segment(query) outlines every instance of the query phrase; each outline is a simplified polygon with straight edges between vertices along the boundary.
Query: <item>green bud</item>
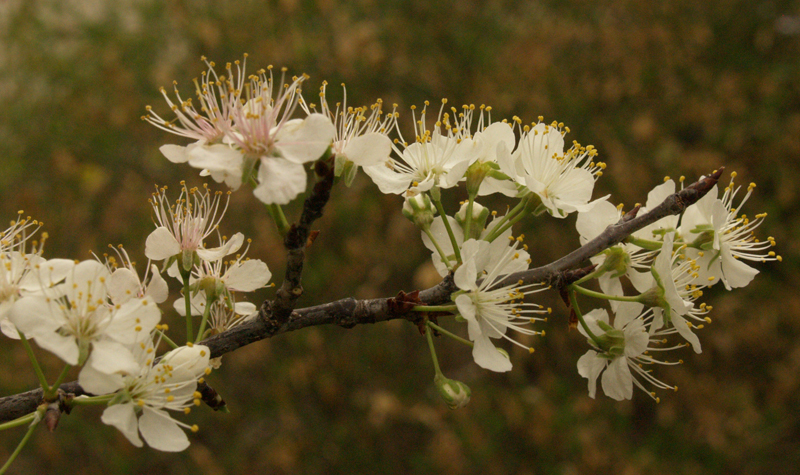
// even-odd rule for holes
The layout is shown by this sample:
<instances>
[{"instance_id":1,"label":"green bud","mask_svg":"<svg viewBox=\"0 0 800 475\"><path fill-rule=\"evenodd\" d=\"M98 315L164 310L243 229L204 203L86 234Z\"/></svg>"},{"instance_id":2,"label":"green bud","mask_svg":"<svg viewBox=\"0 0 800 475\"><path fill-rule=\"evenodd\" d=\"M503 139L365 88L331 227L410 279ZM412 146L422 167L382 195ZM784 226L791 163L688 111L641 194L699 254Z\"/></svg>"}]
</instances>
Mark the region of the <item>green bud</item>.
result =
<instances>
[{"instance_id":1,"label":"green bud","mask_svg":"<svg viewBox=\"0 0 800 475\"><path fill-rule=\"evenodd\" d=\"M418 195L407 197L404 203L402 211L403 215L410 220L421 229L429 227L436 213L436 210L431 201L430 197L425 192Z\"/></svg>"},{"instance_id":2,"label":"green bud","mask_svg":"<svg viewBox=\"0 0 800 475\"><path fill-rule=\"evenodd\" d=\"M464 407L468 404L471 396L471 391L469 387L463 383L459 381L449 379L438 373L434 378L434 382L442 398L451 409L456 409Z\"/></svg>"},{"instance_id":3,"label":"green bud","mask_svg":"<svg viewBox=\"0 0 800 475\"><path fill-rule=\"evenodd\" d=\"M624 276L631 264L630 257L623 247L619 246L613 246L605 251L607 257L600 268L606 272L612 272L611 276L615 278Z\"/></svg>"},{"instance_id":4,"label":"green bud","mask_svg":"<svg viewBox=\"0 0 800 475\"><path fill-rule=\"evenodd\" d=\"M598 336L598 341L596 342L608 357L612 358L624 355L625 340L623 331L612 327L607 323L598 320L596 323L604 332L603 334Z\"/></svg>"},{"instance_id":5,"label":"green bud","mask_svg":"<svg viewBox=\"0 0 800 475\"><path fill-rule=\"evenodd\" d=\"M483 231L487 219L489 215L489 210L483 206L476 202L473 202L472 213L472 221L469 236L465 236L465 240L472 238L475 239L480 239L481 232ZM461 226L462 230L465 229L466 217L467 209L469 202L465 202L455 216L457 223Z\"/></svg>"},{"instance_id":6,"label":"green bud","mask_svg":"<svg viewBox=\"0 0 800 475\"><path fill-rule=\"evenodd\" d=\"M477 195L481 184L489 172L492 171L492 167L487 163L476 161L468 169L466 173L466 186L468 195L473 197Z\"/></svg>"}]
</instances>

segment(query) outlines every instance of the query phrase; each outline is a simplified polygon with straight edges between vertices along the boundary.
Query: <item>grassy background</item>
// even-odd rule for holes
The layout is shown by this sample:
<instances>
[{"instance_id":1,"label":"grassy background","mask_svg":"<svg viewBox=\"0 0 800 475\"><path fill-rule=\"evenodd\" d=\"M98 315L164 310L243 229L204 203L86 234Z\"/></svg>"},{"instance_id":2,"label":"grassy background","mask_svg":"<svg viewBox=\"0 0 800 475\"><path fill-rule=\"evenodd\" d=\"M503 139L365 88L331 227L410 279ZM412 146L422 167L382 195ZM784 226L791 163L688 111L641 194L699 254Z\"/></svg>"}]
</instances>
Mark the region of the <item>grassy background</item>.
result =
<instances>
[{"instance_id":1,"label":"grassy background","mask_svg":"<svg viewBox=\"0 0 800 475\"><path fill-rule=\"evenodd\" d=\"M571 138L597 147L608 168L594 195L633 205L666 175L695 177L723 165L758 185L746 214L769 213L759 235L776 237L783 264L758 265L762 272L750 287L728 294L718 287L707 293L715 323L702 332L703 354L684 352L685 366L660 369L658 374L681 388L657 404L637 393L631 403L589 398L574 365L587 347L577 332L566 332L563 309L553 294L541 298L556 311L533 358L513 351L514 372L498 375L478 369L466 349L443 340L438 344L444 372L471 385L474 399L466 409L449 412L434 393L429 355L415 327L400 322L350 329L314 328L252 345L225 357L224 367L209 378L230 404L232 414L225 416L198 409L192 418L202 427L188 450L176 456L132 447L117 431L99 422L100 410L81 410L64 419L55 434L39 433L12 468L13 473L470 473L500 474L601 473L791 473L800 463L800 300L794 276L798 274L798 183L800 162L800 12L797 1L600 1L339 1L11 0L0 3L0 215L10 220L19 208L43 222L51 237L46 255L88 258L90 251L121 242L140 260L152 222L146 200L155 184L200 183L195 170L168 163L157 150L163 143L184 143L140 121L146 104L167 112L157 88L177 80L187 94L204 66L197 59L203 54L223 65L247 52L253 68L271 64L310 74L309 92L325 79L332 84L346 82L353 103L398 102L401 113L424 100L493 105L494 116L564 121L573 131ZM319 227L323 232L310 254L302 306L348 296L373 297L429 286L434 280L417 232L397 211L402 200L381 195L363 175L351 189L338 188ZM279 276L283 259L279 242L260 205L249 193L234 193L224 232L241 231L255 240L249 255L265 260ZM573 218L530 222L524 229L536 265L548 262L578 246ZM22 349L6 340L0 346L0 394L11 394L36 386ZM0 434L0 460L5 460L22 435L15 431ZM59 366L51 358L47 367L54 376Z\"/></svg>"}]
</instances>

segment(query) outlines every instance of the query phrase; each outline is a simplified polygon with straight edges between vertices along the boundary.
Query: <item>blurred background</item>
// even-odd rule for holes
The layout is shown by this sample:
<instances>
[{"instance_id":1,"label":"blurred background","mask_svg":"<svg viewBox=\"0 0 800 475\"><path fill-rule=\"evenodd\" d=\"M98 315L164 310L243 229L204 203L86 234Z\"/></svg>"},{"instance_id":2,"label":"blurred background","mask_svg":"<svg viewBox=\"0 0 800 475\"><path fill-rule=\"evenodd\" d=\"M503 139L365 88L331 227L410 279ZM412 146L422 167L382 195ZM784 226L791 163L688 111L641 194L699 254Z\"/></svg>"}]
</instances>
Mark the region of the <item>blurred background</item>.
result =
<instances>
[{"instance_id":1,"label":"blurred background","mask_svg":"<svg viewBox=\"0 0 800 475\"><path fill-rule=\"evenodd\" d=\"M124 243L133 257L143 263L144 238L153 230L148 198L155 185L201 184L195 169L169 163L157 150L162 143L188 143L140 121L147 105L170 117L157 88L177 82L187 97L204 67L201 54L223 66L249 52L249 71L271 64L311 76L305 88L313 93L323 79L334 85L346 82L350 103L396 102L407 126L409 106L427 100L492 105L495 120L518 114L525 122L561 120L573 130L568 139L595 145L608 166L594 193L630 207L667 176L685 175L690 182L722 165L739 173L739 182L758 185L744 213L768 212L759 237L775 236L784 263L755 264L761 273L749 287L728 294L720 285L705 293L715 322L702 331L703 353L681 352L686 365L658 369L658 377L681 388L677 393L662 393L659 405L637 390L632 401L618 403L602 395L590 400L575 363L587 348L581 335L567 330L564 308L555 294L540 294L540 302L555 309L533 357L511 349L514 371L496 375L475 366L468 348L440 338L438 348L445 374L469 384L474 396L467 408L451 412L437 397L427 345L413 325L400 322L353 328L315 327L251 345L225 357L223 367L208 379L230 404L229 416L196 409L188 422L201 425L188 450L177 455L132 447L117 430L100 423L101 408L81 409L63 418L55 434L38 431L9 473L159 474L294 473L603 474L794 473L800 462L800 295L797 291L799 218L800 136L800 4L788 1L557 1L239 0L4 0L0 6L0 216L10 221L20 209L43 222L50 236L45 257L89 258L110 244ZM349 190L340 185L318 227L322 233L309 253L302 307L345 297L380 297L429 286L437 281L414 226L400 215L401 198L381 195L363 173ZM243 232L254 240L248 256L267 261L275 275L283 272L281 243L261 204L246 190L233 194L223 233ZM549 262L579 245L572 218L528 221L523 228L536 266ZM36 379L20 346L6 339L0 345L0 394L8 395L36 387ZM7 459L23 432L0 432L0 460ZM61 366L41 353L52 379ZM499 198L486 202L502 210L507 204ZM448 196L450 209L465 196ZM337 100L339 89L330 87L329 100ZM267 291L252 298L255 302L273 295Z\"/></svg>"}]
</instances>

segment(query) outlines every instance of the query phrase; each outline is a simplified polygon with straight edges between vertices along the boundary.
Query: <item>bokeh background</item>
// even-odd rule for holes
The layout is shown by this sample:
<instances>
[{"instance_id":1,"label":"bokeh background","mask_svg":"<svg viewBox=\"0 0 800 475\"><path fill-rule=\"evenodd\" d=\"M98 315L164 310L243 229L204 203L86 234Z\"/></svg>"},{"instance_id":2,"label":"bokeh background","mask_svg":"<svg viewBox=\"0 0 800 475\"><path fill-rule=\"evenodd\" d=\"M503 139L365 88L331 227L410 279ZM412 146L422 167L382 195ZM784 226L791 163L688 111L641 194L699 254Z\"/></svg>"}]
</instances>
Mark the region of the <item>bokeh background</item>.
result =
<instances>
[{"instance_id":1,"label":"bokeh background","mask_svg":"<svg viewBox=\"0 0 800 475\"><path fill-rule=\"evenodd\" d=\"M679 386L678 393L661 393L660 405L638 392L629 403L589 397L575 365L587 346L577 332L568 332L563 307L552 293L539 300L556 310L533 357L512 350L514 372L494 375L473 365L469 349L442 339L438 345L444 373L470 384L474 398L467 408L450 412L434 392L430 356L415 326L402 322L352 328L313 328L254 344L225 357L223 367L208 379L230 403L229 416L198 409L191 417L201 428L187 451L176 455L134 448L115 430L99 422L100 409L81 409L64 418L55 434L38 432L10 473L157 474L287 473L613 474L794 473L800 462L800 294L797 289L799 216L800 118L800 10L797 1L641 1L304 0L261 1L163 0L3 0L0 7L0 214L7 221L20 209L43 222L50 237L45 256L86 259L109 244L124 243L134 257L143 262L143 242L153 227L147 198L156 185L200 184L196 170L169 163L157 150L163 143L186 143L139 120L147 104L168 115L157 88L177 80L188 97L204 65L198 60L203 54L223 65L248 53L250 70L272 64L312 75L305 90L313 91L324 78L333 86L345 81L351 103L396 102L407 125L409 106L427 100L492 105L495 119L517 115L528 123L539 115L568 124L571 138L597 147L608 168L594 192L631 207L666 176L694 178L723 165L758 185L745 213L768 212L759 236L775 236L784 263L765 264L752 286L729 294L719 287L707 292L715 322L702 331L703 354L683 351L684 366L657 369L660 377ZM377 297L429 286L436 281L416 230L399 214L400 198L381 195L363 174L349 190L339 186L319 226L323 233L309 252L303 306L345 297ZM265 260L279 276L284 262L279 240L261 205L246 191L234 194L223 232L241 231L254 239L249 256ZM522 227L536 264L547 263L578 246L573 219L540 219ZM6 395L33 388L37 382L20 347L6 339L0 345L0 393ZM0 460L6 459L22 435L19 430L0 433ZM60 365L43 355L52 378Z\"/></svg>"}]
</instances>

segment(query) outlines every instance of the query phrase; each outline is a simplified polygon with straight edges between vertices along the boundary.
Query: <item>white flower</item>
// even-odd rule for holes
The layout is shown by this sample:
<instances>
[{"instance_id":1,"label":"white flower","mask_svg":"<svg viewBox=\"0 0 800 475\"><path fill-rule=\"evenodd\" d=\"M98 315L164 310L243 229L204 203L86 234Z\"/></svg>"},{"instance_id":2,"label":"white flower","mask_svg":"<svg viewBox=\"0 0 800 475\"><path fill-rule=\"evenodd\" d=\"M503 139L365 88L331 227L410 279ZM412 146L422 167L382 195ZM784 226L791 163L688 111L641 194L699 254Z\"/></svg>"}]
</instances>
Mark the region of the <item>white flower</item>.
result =
<instances>
[{"instance_id":1,"label":"white flower","mask_svg":"<svg viewBox=\"0 0 800 475\"><path fill-rule=\"evenodd\" d=\"M401 149L393 144L394 151L403 159L401 161L390 158L382 164L364 168L365 173L369 175L383 193L401 194L407 191L411 194L427 191L435 186L444 189L456 186L463 177L470 164L470 157L467 153L467 144L461 145L459 139L448 135L442 128L449 129L449 114L440 111L438 119L432 130L427 128L426 120L427 102L418 121L412 109L416 139L410 144L404 140L399 130Z\"/></svg>"},{"instance_id":2,"label":"white flower","mask_svg":"<svg viewBox=\"0 0 800 475\"><path fill-rule=\"evenodd\" d=\"M766 217L766 213L756 215L752 221L745 215L739 216L739 211L750 196L755 185L751 184L737 208L732 208L732 201L741 187L735 187L732 179L737 175L733 172L731 182L725 190L721 199L717 198L718 192L716 184L702 199L687 209L683 216L681 224L681 234L690 246L687 250L688 254L696 258L699 267L698 274L700 279L706 281L707 285L712 285L721 280L727 289L745 287L759 271L745 264L741 260L760 261L782 260L773 251L763 252L776 244L772 237L760 242L755 236L754 231Z\"/></svg>"},{"instance_id":3,"label":"white flower","mask_svg":"<svg viewBox=\"0 0 800 475\"><path fill-rule=\"evenodd\" d=\"M230 193L223 206L221 202L221 192L215 193L213 197L206 186L202 192L196 188L189 189L182 183L181 194L173 205L166 198L166 187L161 188L150 201L155 212L158 226L148 237L146 241L145 255L150 259L157 261L180 256L180 263L187 271L193 265L195 252L200 259L217 260L237 250L243 243L243 235L238 233L217 248L205 248L204 241L207 237L218 230L218 226L227 208Z\"/></svg>"},{"instance_id":4,"label":"white flower","mask_svg":"<svg viewBox=\"0 0 800 475\"><path fill-rule=\"evenodd\" d=\"M71 365L84 364L101 373L109 374L119 371L130 371L136 364L128 347L145 339L160 320L161 312L151 299L132 299L122 304L111 305L108 301L106 286L109 274L105 266L96 261L83 261L73 267L56 293L43 296L25 296L15 304L10 317L13 324L28 337L33 338L39 346L55 354ZM79 383L83 378L83 371L79 377Z\"/></svg>"},{"instance_id":5,"label":"white flower","mask_svg":"<svg viewBox=\"0 0 800 475\"><path fill-rule=\"evenodd\" d=\"M193 152L203 153L219 144L231 128L233 111L241 106L240 98L244 88L246 56L242 63L235 61L236 73L230 62L226 64L227 76L218 76L214 68L216 63L207 61L205 57L201 58L208 65L208 71L203 73L200 81L195 80L195 90L199 104L196 108L191 98L182 99L175 82L174 91L177 101L173 102L163 87L160 90L170 108L176 114L176 120L167 121L154 112L149 105L146 109L149 114L141 118L146 121L165 131L197 141L189 146L165 145L159 149L172 163L183 163L187 162L196 168L209 168L200 163ZM241 179L241 168L238 173Z\"/></svg>"},{"instance_id":6,"label":"white flower","mask_svg":"<svg viewBox=\"0 0 800 475\"><path fill-rule=\"evenodd\" d=\"M5 336L14 339L19 339L17 329L8 318L16 302L22 297L43 296L44 292L50 290L59 282L64 279L74 265L73 261L61 259L46 260L40 256L41 248L31 253L26 253L20 250L15 250L0 254L0 329ZM23 246L17 249L24 249Z\"/></svg>"},{"instance_id":7,"label":"white flower","mask_svg":"<svg viewBox=\"0 0 800 475\"><path fill-rule=\"evenodd\" d=\"M499 287L496 285L510 273L527 269L527 265L516 248L517 242L510 246L506 242L501 253L492 248L489 242L470 239L465 242L462 248L463 264L455 271L454 282L464 292L456 292L455 303L461 316L467 320L469 339L474 342L473 355L476 363L483 368L500 372L509 371L512 366L508 358L495 348L490 339L502 337L532 352L532 349L505 335L509 328L525 335L544 335L526 326L541 318L532 317L533 314L549 313L538 305L522 302L525 292L539 284L523 286L516 284Z\"/></svg>"},{"instance_id":8,"label":"white flower","mask_svg":"<svg viewBox=\"0 0 800 475\"><path fill-rule=\"evenodd\" d=\"M667 233L664 238L663 246L651 268L651 276L649 280L636 281L632 282L638 290L649 295L648 304L653 307L654 318L650 326L651 334L665 325L669 325L687 341L691 344L696 353L701 353L701 346L698 338L692 331L692 327L702 328L702 324L694 324L691 320L704 323L711 321L706 315L711 308L702 303L698 309L692 303L703 294L702 289L706 286L696 284L698 266L696 262L680 252L673 252L674 233ZM680 250L685 250L685 244Z\"/></svg>"},{"instance_id":9,"label":"white flower","mask_svg":"<svg viewBox=\"0 0 800 475\"><path fill-rule=\"evenodd\" d=\"M244 106L234 112L234 131L226 136L243 156L245 170L250 169L260 160L257 178L259 184L254 191L254 195L265 204L286 204L306 189L306 175L303 164L320 158L331 144L336 131L329 117L314 113L303 119L290 119L300 100L299 87L308 76L294 77L291 83L284 83L285 68L279 84L273 79L272 67L250 76L250 97Z\"/></svg>"},{"instance_id":10,"label":"white flower","mask_svg":"<svg viewBox=\"0 0 800 475\"><path fill-rule=\"evenodd\" d=\"M112 302L116 304L122 304L133 298L151 298L158 304L163 303L168 297L169 291L167 283L161 276L157 266L153 264L146 268L144 278L140 280L134 264L125 250L121 245L116 248L109 246L119 256L119 261L112 256L105 255L106 266L111 274L107 283L107 291Z\"/></svg>"},{"instance_id":11,"label":"white flower","mask_svg":"<svg viewBox=\"0 0 800 475\"><path fill-rule=\"evenodd\" d=\"M165 354L157 363L153 357L153 344L142 343L137 351L138 371L120 376L115 383L116 390L120 390L119 395L104 412L101 419L106 424L116 426L135 447L143 447L139 434L150 447L163 451L175 452L185 450L189 445L189 440L181 427L196 431L198 426L189 426L173 419L167 411L177 411L189 414L191 404L199 403L200 394L196 390L198 379L209 372L209 349L201 345L182 347Z\"/></svg>"},{"instance_id":12,"label":"white flower","mask_svg":"<svg viewBox=\"0 0 800 475\"><path fill-rule=\"evenodd\" d=\"M609 324L608 313L602 309L596 309L583 316L584 320L593 334L603 342L606 348L601 348L589 337L581 324L578 329L587 338L594 349L590 350L579 359L577 366L580 375L588 379L589 396L594 398L596 393L596 381L602 371L601 383L604 394L616 400L631 399L634 384L656 400L655 394L647 390L640 380L662 389L677 389L658 380L644 367L655 363L671 364L656 360L649 355L649 351L661 351L675 348L647 348L651 344L658 344L662 340L651 337L646 328L644 320L639 317L643 304L623 302L618 307L612 328Z\"/></svg>"},{"instance_id":13,"label":"white flower","mask_svg":"<svg viewBox=\"0 0 800 475\"><path fill-rule=\"evenodd\" d=\"M500 191L509 196L518 196L526 194L525 189L537 195L552 216L562 218L573 211L589 211L595 203L590 203L594 183L601 174L606 164L593 161L597 154L596 149L591 145L584 147L576 142L564 153L564 135L570 130L555 123L548 125L540 122L531 127L525 126L517 148L512 155L506 157L498 156L498 163L502 172L508 176L516 187L511 187L504 183L499 183L495 180L487 180L490 191Z\"/></svg>"},{"instance_id":14,"label":"white flower","mask_svg":"<svg viewBox=\"0 0 800 475\"><path fill-rule=\"evenodd\" d=\"M23 211L19 211L17 219L11 222L9 228L0 232L0 254L19 249L24 248L26 241L41 227L41 223L29 217L23 218Z\"/></svg>"},{"instance_id":15,"label":"white flower","mask_svg":"<svg viewBox=\"0 0 800 475\"><path fill-rule=\"evenodd\" d=\"M395 126L397 115L395 110L383 116L383 104L381 100L369 107L348 107L346 89L342 83L344 97L342 103L336 103L335 109L331 109L328 103L326 94L327 82L323 82L319 95L321 104L321 113L331 119L335 129L332 146L332 150L336 157L336 176L345 175L345 182L348 186L354 178L359 166L364 167L373 166L386 162L392 150L392 144L387 135ZM316 112L315 106L301 101L300 105L310 115Z\"/></svg>"}]
</instances>

